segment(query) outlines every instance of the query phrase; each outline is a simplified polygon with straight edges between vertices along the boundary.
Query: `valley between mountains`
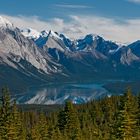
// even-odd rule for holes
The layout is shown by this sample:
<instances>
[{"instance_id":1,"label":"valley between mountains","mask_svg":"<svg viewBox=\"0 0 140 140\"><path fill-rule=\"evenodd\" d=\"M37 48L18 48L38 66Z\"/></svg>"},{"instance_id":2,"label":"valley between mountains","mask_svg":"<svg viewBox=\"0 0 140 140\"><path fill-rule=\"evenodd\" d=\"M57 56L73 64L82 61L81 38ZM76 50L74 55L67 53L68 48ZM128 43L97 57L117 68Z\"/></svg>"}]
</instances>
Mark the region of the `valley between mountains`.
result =
<instances>
[{"instance_id":1,"label":"valley between mountains","mask_svg":"<svg viewBox=\"0 0 140 140\"><path fill-rule=\"evenodd\" d=\"M45 31L39 32L33 29L28 28L24 29L20 29L14 26L11 22L4 18L0 16L0 86L7 86L11 89L12 93L21 93L27 90L31 87L35 87L41 85L45 85L69 83L84 83L88 82L109 80L118 81L118 80L130 82L134 81L138 83L140 79L140 40L136 41L128 45L121 45L114 42L106 40L102 37L93 34L89 34L84 37L79 39L73 40L63 34L52 31ZM110 86L109 84L107 88Z\"/></svg>"}]
</instances>

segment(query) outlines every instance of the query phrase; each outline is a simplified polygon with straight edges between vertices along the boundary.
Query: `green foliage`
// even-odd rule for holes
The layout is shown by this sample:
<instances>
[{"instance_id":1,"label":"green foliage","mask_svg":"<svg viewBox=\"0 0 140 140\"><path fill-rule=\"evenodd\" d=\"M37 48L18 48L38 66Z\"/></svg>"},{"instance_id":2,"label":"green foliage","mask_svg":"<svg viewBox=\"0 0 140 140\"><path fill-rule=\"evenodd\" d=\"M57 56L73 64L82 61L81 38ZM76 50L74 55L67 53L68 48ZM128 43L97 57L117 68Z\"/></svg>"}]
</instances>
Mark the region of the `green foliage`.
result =
<instances>
[{"instance_id":1,"label":"green foliage","mask_svg":"<svg viewBox=\"0 0 140 140\"><path fill-rule=\"evenodd\" d=\"M128 90L128 92L121 98L118 112L116 117L115 126L116 130L115 131L115 135L116 139L123 139L130 140L135 139L136 125L136 109L134 105L133 97L130 90Z\"/></svg>"},{"instance_id":2,"label":"green foliage","mask_svg":"<svg viewBox=\"0 0 140 140\"><path fill-rule=\"evenodd\" d=\"M16 102L10 102L10 94L8 88L2 89L2 94L0 108L0 140L134 140L140 140L140 96L133 96L129 89L123 96L113 96L109 98L107 97L101 100L93 101L86 104L80 105L74 105L70 102L66 102L63 108L58 107L58 111L49 113L47 105L45 110L45 106L43 106L43 111L39 111L39 108L36 112L32 107L32 111L28 110L24 112L21 108L17 107Z\"/></svg>"},{"instance_id":3,"label":"green foliage","mask_svg":"<svg viewBox=\"0 0 140 140\"><path fill-rule=\"evenodd\" d=\"M77 113L74 108L72 103L70 102L66 102L64 109L64 110L59 113L58 118L58 127L60 131L64 134L66 134L69 139L76 140L80 140L81 136L80 138L80 125L79 120L77 116Z\"/></svg>"}]
</instances>

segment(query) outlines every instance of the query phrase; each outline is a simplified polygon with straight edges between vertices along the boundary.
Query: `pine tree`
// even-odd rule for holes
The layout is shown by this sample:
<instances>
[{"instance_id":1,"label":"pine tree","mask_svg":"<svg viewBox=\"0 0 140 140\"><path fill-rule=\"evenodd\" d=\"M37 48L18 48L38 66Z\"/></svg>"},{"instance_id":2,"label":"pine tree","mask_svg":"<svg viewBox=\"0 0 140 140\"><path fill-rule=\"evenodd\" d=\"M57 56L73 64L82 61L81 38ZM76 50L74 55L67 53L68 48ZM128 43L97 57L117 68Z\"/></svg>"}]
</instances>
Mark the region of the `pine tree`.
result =
<instances>
[{"instance_id":1,"label":"pine tree","mask_svg":"<svg viewBox=\"0 0 140 140\"><path fill-rule=\"evenodd\" d=\"M37 124L37 128L39 132L39 134L42 140L47 140L48 138L48 126L47 122L46 117L42 112L39 116L39 120Z\"/></svg>"},{"instance_id":2,"label":"pine tree","mask_svg":"<svg viewBox=\"0 0 140 140\"><path fill-rule=\"evenodd\" d=\"M22 122L24 120L21 119L21 115L18 110L16 104L16 102L15 99L12 107L12 116L14 117L12 117L15 129L16 129L17 137L19 139L25 140L26 138L26 133L25 128Z\"/></svg>"},{"instance_id":3,"label":"pine tree","mask_svg":"<svg viewBox=\"0 0 140 140\"><path fill-rule=\"evenodd\" d=\"M58 116L58 120L57 125L60 131L60 132L64 134L64 131L67 123L66 118L66 112L63 110L59 112Z\"/></svg>"},{"instance_id":4,"label":"pine tree","mask_svg":"<svg viewBox=\"0 0 140 140\"><path fill-rule=\"evenodd\" d=\"M136 125L135 110L134 106L133 97L130 90L128 90L128 92L123 96L121 101L120 103L120 107L116 118L115 125L115 137L118 139L128 140L132 140L135 139L135 129Z\"/></svg>"},{"instance_id":5,"label":"pine tree","mask_svg":"<svg viewBox=\"0 0 140 140\"><path fill-rule=\"evenodd\" d=\"M62 138L64 137L63 136L58 128L59 127L57 127L53 129L51 135L51 139L54 140L66 140Z\"/></svg>"},{"instance_id":6,"label":"pine tree","mask_svg":"<svg viewBox=\"0 0 140 140\"><path fill-rule=\"evenodd\" d=\"M80 140L81 138L80 126L78 116L77 118L77 114L74 108L72 103L70 102L66 102L64 110L66 117L65 115L66 121L65 131L70 139L75 140Z\"/></svg>"},{"instance_id":7,"label":"pine tree","mask_svg":"<svg viewBox=\"0 0 140 140\"><path fill-rule=\"evenodd\" d=\"M31 131L29 136L29 140L41 140L41 137L36 125L32 126L31 130L29 131Z\"/></svg>"},{"instance_id":8,"label":"pine tree","mask_svg":"<svg viewBox=\"0 0 140 140\"><path fill-rule=\"evenodd\" d=\"M137 100L137 110L136 117L137 121L136 119L137 123L137 139L140 139L140 93L135 100Z\"/></svg>"},{"instance_id":9,"label":"pine tree","mask_svg":"<svg viewBox=\"0 0 140 140\"><path fill-rule=\"evenodd\" d=\"M24 140L26 139L22 137L23 135L22 136L21 126L21 122L19 112L17 110L15 102L12 108L10 104L10 97L9 90L7 88L3 88L5 89L2 89L2 101L1 114L0 125L0 129L1 139L8 140L17 140L21 139Z\"/></svg>"},{"instance_id":10,"label":"pine tree","mask_svg":"<svg viewBox=\"0 0 140 140\"><path fill-rule=\"evenodd\" d=\"M10 94L8 88L3 88L2 91L2 96L1 100L2 104L1 111L0 128L0 132L1 136L2 139L7 140L13 137L13 136L16 137L15 134L15 130L13 126L12 119L12 117L10 105Z\"/></svg>"}]
</instances>

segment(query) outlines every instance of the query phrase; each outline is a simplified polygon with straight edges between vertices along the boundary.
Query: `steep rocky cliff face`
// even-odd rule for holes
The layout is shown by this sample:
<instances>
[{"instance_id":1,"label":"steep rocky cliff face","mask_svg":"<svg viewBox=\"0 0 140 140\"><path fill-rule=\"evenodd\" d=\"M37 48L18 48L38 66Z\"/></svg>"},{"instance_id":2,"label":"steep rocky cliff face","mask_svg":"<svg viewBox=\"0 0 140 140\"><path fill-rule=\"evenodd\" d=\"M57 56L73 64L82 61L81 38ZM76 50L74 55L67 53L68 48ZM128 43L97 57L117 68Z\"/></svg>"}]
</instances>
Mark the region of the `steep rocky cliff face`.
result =
<instances>
[{"instance_id":1,"label":"steep rocky cliff face","mask_svg":"<svg viewBox=\"0 0 140 140\"><path fill-rule=\"evenodd\" d=\"M0 17L0 86L7 85L13 87L17 87L22 89L33 85L45 83L56 82L84 81L100 79L117 79L136 80L140 80L140 41L137 41L127 46L119 45L113 42L104 40L102 37L92 34L86 35L83 39L72 40L65 36L65 35L50 31L49 32L45 30L41 32L37 32L36 30L30 29L21 30L16 27L8 21L2 17Z\"/></svg>"}]
</instances>

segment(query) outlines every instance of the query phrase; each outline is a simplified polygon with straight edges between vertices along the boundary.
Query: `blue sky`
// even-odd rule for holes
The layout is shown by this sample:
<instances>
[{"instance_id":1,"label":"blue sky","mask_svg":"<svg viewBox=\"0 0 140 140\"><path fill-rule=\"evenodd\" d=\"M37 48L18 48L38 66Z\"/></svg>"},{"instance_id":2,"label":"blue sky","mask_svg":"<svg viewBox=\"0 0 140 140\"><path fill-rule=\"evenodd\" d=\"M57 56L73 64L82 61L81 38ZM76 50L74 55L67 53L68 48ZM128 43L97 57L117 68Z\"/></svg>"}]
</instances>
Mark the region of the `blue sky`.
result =
<instances>
[{"instance_id":1,"label":"blue sky","mask_svg":"<svg viewBox=\"0 0 140 140\"><path fill-rule=\"evenodd\" d=\"M72 38L81 37L88 33L92 33L101 35L107 39L114 40L122 42L129 42L135 40L140 39L140 35L138 31L140 32L140 0L9 0L0 0L0 15L4 16L14 23L17 27L23 28L27 27L34 28L38 30L42 30L44 29L49 30L51 29L59 32L63 32ZM119 35L122 34L122 38L121 35Z\"/></svg>"},{"instance_id":2,"label":"blue sky","mask_svg":"<svg viewBox=\"0 0 140 140\"><path fill-rule=\"evenodd\" d=\"M107 17L120 18L136 18L140 17L140 0L132 0L133 2L132 4L131 0L125 0L10 0L12 1L6 0L0 0L0 12L5 14L12 15L18 15L31 16L35 15L41 17L39 18L47 19L55 17L63 18L67 18L67 15L72 14L81 14L85 15L90 14L88 15L94 14Z\"/></svg>"}]
</instances>

